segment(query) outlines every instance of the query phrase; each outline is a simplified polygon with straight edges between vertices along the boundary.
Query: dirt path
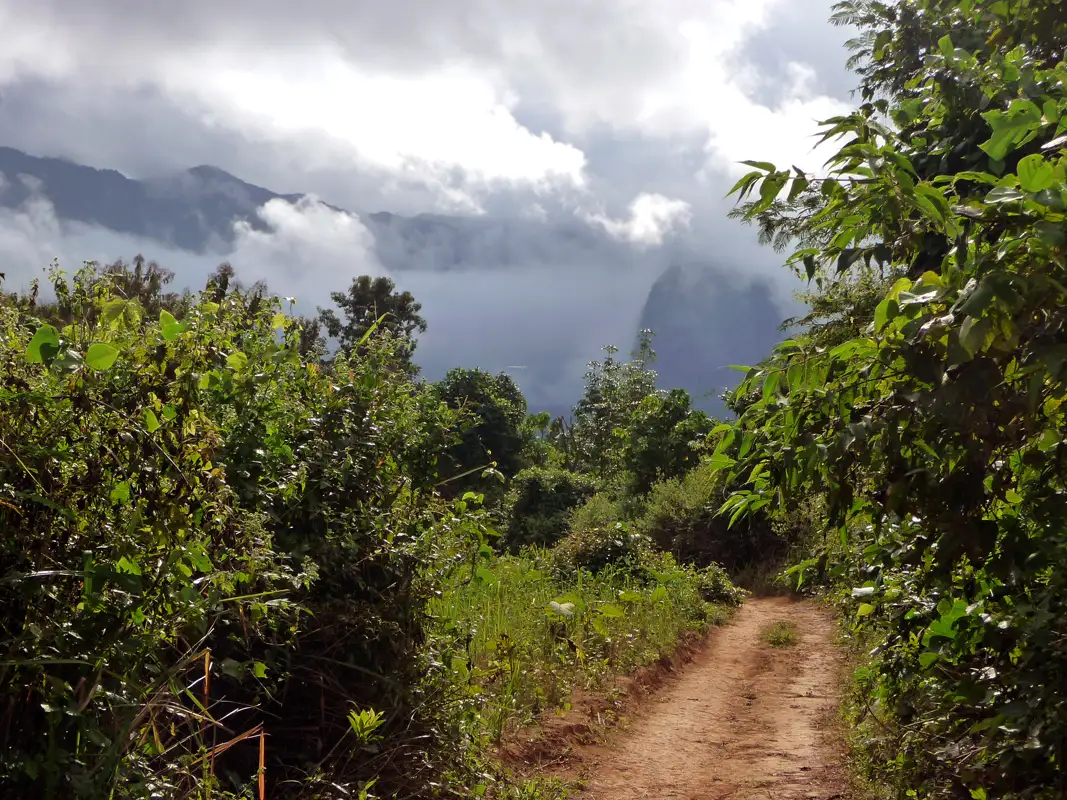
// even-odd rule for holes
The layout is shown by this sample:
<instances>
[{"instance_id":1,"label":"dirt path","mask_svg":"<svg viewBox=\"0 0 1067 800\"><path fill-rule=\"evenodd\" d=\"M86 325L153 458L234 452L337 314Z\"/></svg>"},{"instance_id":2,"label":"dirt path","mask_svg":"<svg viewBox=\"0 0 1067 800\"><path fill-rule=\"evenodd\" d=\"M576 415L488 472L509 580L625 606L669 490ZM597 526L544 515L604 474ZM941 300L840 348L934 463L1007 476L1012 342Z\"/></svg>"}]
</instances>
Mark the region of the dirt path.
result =
<instances>
[{"instance_id":1,"label":"dirt path","mask_svg":"<svg viewBox=\"0 0 1067 800\"><path fill-rule=\"evenodd\" d=\"M836 708L840 654L832 648L833 618L814 604L778 598L750 598L730 625L717 632L703 652L652 699L651 706L635 717L614 748L602 748L584 758L589 779L581 796L590 800L634 800L644 798L691 800L792 800L796 798L846 799L848 795L828 725ZM794 646L777 649L766 644L760 632L778 620L792 621L800 637Z\"/></svg>"}]
</instances>

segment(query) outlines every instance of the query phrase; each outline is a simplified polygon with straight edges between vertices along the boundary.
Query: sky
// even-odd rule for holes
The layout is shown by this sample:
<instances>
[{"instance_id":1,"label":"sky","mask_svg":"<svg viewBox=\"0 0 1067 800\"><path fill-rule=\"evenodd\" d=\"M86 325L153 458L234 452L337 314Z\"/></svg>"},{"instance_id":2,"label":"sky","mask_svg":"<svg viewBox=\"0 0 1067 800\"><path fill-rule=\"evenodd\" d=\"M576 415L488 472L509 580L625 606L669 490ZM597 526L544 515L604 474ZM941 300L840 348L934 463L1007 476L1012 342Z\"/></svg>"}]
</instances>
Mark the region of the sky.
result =
<instances>
[{"instance_id":1,"label":"sky","mask_svg":"<svg viewBox=\"0 0 1067 800\"><path fill-rule=\"evenodd\" d=\"M555 272L582 274L589 293L574 299L575 337L592 344L597 336L624 336L644 293L677 250L703 254L738 281L768 281L786 306L794 286L774 252L756 247L754 232L726 219L728 187L746 170L740 160L758 159L817 171L823 159L812 147L816 121L850 110L853 79L844 68L847 31L828 24L831 0L302 0L148 3L141 0L0 0L0 144L147 178L209 163L273 191L307 193L353 213L343 216L315 204L261 208L274 233L239 230L234 260L240 274L263 272L278 291L299 292L317 302L318 288L350 271L387 272L359 215L382 211L580 222L635 254L620 267L617 247L604 247L604 263L558 264ZM557 310L558 294L530 287L551 285L552 270L459 283L416 270L405 279L424 290L431 330L449 331L475 307L489 306L484 324L524 315L535 321ZM59 224L42 202L0 217L0 255L8 260L82 259L121 249L129 256L140 243L110 239L108 232ZM157 247L152 253L195 281L206 264ZM507 295L506 303L477 302Z\"/></svg>"}]
</instances>

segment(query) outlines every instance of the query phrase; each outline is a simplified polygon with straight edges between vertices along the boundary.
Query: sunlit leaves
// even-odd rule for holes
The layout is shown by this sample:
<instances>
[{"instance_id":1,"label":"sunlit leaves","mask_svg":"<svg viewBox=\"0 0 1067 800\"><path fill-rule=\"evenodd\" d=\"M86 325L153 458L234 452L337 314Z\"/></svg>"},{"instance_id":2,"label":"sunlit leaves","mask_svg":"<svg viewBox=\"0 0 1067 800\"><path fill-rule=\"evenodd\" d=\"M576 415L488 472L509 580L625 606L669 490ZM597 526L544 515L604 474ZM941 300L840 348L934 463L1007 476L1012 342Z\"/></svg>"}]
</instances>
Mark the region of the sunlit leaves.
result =
<instances>
[{"instance_id":1,"label":"sunlit leaves","mask_svg":"<svg viewBox=\"0 0 1067 800\"><path fill-rule=\"evenodd\" d=\"M112 489L109 496L111 501L117 503L127 503L130 498L131 487L129 481L122 481L117 484Z\"/></svg>"},{"instance_id":2,"label":"sunlit leaves","mask_svg":"<svg viewBox=\"0 0 1067 800\"><path fill-rule=\"evenodd\" d=\"M164 309L160 313L159 321L160 327L160 333L165 341L171 341L188 329L188 325L184 323L179 323L171 313Z\"/></svg>"},{"instance_id":3,"label":"sunlit leaves","mask_svg":"<svg viewBox=\"0 0 1067 800\"><path fill-rule=\"evenodd\" d=\"M11 789L11 760L45 769L61 764L54 791L74 797L104 796L132 785L189 785L189 766L202 751L204 731L236 707L220 710L219 697L247 698L240 712L251 726L265 718L257 696L275 720L298 718L303 701L287 706L281 689L290 668L321 671L323 650L304 631L344 616L367 628L348 628L352 645L327 637L342 666L345 699L327 687L326 703L385 696L387 686L414 686L425 596L423 586L407 589L415 575L421 583L431 547L424 534L440 517L464 526L474 512L446 509L433 490L433 471L456 429L455 416L396 366L390 341L370 341L361 357L339 357L328 370L300 358L298 333L278 323L276 299L237 291L162 296L128 274L105 274L88 266L72 277L57 272L48 302L0 297L0 345L8 368L0 378L5 414L0 415L0 561L12 566L3 577L5 641L0 649L11 697L37 687L11 720L15 731L42 729L49 714L48 737L15 737L0 758L0 782L17 796L39 796L44 789L27 770ZM384 647L366 648L368 631L384 619L401 624L372 634ZM295 742L293 764L315 760ZM70 764L85 778L77 787L67 779ZM306 614L293 613L293 595L306 604ZM276 657L286 659L286 669L274 670ZM597 615L610 623L612 606ZM221 755L219 769L234 767Z\"/></svg>"},{"instance_id":4,"label":"sunlit leaves","mask_svg":"<svg viewBox=\"0 0 1067 800\"><path fill-rule=\"evenodd\" d=\"M88 349L85 356L85 363L91 368L97 371L107 371L113 366L119 355L119 349L110 344L104 343L93 343Z\"/></svg>"},{"instance_id":5,"label":"sunlit leaves","mask_svg":"<svg viewBox=\"0 0 1067 800\"><path fill-rule=\"evenodd\" d=\"M1032 102L1022 98L1017 98L1006 111L994 110L981 114L992 130L992 137L978 146L994 160L1003 160L1009 153L1027 143L1035 137L1042 125L1043 111Z\"/></svg>"},{"instance_id":6,"label":"sunlit leaves","mask_svg":"<svg viewBox=\"0 0 1067 800\"><path fill-rule=\"evenodd\" d=\"M161 427L161 424L157 416L153 410L149 409L144 409L142 415L145 427L149 433L153 433Z\"/></svg>"},{"instance_id":7,"label":"sunlit leaves","mask_svg":"<svg viewBox=\"0 0 1067 800\"><path fill-rule=\"evenodd\" d=\"M1049 188L1056 183L1056 170L1041 154L1033 154L1020 160L1017 170L1020 188L1025 192L1036 193Z\"/></svg>"},{"instance_id":8,"label":"sunlit leaves","mask_svg":"<svg viewBox=\"0 0 1067 800\"><path fill-rule=\"evenodd\" d=\"M236 351L227 356L226 361L227 366L236 372L240 372L244 371L248 364L248 356L244 353L240 351Z\"/></svg>"},{"instance_id":9,"label":"sunlit leaves","mask_svg":"<svg viewBox=\"0 0 1067 800\"><path fill-rule=\"evenodd\" d=\"M34 363L49 363L59 351L60 340L58 331L54 326L45 324L39 327L29 342L26 352L27 359Z\"/></svg>"}]
</instances>

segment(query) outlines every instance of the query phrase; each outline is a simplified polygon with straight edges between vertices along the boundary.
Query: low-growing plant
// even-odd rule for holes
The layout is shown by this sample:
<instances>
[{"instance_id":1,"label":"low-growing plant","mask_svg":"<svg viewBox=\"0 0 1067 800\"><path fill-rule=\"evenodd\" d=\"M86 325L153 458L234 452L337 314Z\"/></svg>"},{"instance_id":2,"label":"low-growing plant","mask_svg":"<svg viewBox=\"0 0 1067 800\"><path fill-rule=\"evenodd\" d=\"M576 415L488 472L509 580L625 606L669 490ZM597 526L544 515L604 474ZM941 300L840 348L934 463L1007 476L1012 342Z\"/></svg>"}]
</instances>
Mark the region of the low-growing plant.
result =
<instances>
[{"instance_id":1,"label":"low-growing plant","mask_svg":"<svg viewBox=\"0 0 1067 800\"><path fill-rule=\"evenodd\" d=\"M772 647L779 648L785 648L793 646L797 643L799 636L796 626L792 622L779 620L765 627L761 632L761 636L764 641Z\"/></svg>"}]
</instances>

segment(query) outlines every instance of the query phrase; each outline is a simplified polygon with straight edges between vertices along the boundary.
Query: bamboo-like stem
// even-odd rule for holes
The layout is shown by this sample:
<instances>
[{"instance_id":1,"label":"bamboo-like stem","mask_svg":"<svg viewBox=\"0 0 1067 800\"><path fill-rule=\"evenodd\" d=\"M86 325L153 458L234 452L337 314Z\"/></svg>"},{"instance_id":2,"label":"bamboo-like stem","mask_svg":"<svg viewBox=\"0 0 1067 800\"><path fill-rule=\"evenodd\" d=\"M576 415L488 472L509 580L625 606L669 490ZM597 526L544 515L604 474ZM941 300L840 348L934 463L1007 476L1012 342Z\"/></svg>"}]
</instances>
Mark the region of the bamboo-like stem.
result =
<instances>
[{"instance_id":1,"label":"bamboo-like stem","mask_svg":"<svg viewBox=\"0 0 1067 800\"><path fill-rule=\"evenodd\" d=\"M259 800L265 800L265 732L261 727L259 736L260 742L259 765L258 783L259 795Z\"/></svg>"}]
</instances>

